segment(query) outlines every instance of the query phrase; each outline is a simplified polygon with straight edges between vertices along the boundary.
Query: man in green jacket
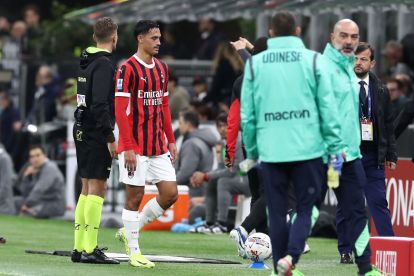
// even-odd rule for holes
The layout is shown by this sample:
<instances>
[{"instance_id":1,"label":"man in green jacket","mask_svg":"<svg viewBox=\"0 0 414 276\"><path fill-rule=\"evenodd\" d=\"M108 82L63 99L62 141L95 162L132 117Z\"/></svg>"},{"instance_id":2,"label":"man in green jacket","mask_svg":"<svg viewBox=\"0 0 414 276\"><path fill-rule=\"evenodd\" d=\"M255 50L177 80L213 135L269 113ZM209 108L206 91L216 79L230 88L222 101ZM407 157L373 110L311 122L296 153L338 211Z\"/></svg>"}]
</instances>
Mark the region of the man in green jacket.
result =
<instances>
[{"instance_id":1,"label":"man in green jacket","mask_svg":"<svg viewBox=\"0 0 414 276\"><path fill-rule=\"evenodd\" d=\"M361 160L360 145L361 137L359 115L359 90L357 84L356 76L354 72L354 64L355 58L354 54L359 42L359 29L356 23L348 19L344 19L337 22L331 35L331 43L328 43L323 54L328 60L327 68L331 77L332 87L335 96L338 113L338 118L341 123L341 137L345 145L345 151L346 159L343 166L338 187L334 189L338 202L337 213L344 217L345 222L337 221L337 224L343 223L349 226L342 235L348 236L352 245L358 269L358 275L372 276L381 275L375 268L371 266L370 259L369 234L365 206L365 202L363 186L366 181L366 177ZM341 263L347 261L352 262L349 252L343 252L341 259ZM341 234L342 233L338 233L338 238Z\"/></svg>"},{"instance_id":2,"label":"man in green jacket","mask_svg":"<svg viewBox=\"0 0 414 276\"><path fill-rule=\"evenodd\" d=\"M261 160L259 170L263 177L269 213L269 234L271 239L274 268L279 275L304 275L294 268L302 252L311 229L311 215L313 206L319 197L325 174L322 157L326 152L336 157L330 164L340 171L343 147L340 135L340 129L331 80L325 58L313 51L306 49L299 37L300 29L296 24L293 15L288 12L280 12L272 17L270 34L273 38L268 40L268 49L252 57L246 64L241 96L241 119L243 131L243 138L248 159ZM286 219L288 205L287 198L288 185L292 180L297 200L297 217L289 229Z\"/></svg>"}]
</instances>

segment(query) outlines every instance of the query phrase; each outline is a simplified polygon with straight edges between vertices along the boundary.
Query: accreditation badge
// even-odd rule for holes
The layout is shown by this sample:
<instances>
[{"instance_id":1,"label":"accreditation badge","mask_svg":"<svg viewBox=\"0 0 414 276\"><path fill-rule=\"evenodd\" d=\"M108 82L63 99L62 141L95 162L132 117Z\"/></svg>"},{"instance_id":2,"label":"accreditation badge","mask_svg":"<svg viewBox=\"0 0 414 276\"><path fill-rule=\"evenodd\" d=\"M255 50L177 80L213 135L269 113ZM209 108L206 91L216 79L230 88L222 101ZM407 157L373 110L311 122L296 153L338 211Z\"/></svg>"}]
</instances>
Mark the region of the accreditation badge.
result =
<instances>
[{"instance_id":1,"label":"accreditation badge","mask_svg":"<svg viewBox=\"0 0 414 276\"><path fill-rule=\"evenodd\" d=\"M373 141L374 136L373 135L373 122L369 119L363 118L365 119L361 119L361 131L362 141Z\"/></svg>"}]
</instances>

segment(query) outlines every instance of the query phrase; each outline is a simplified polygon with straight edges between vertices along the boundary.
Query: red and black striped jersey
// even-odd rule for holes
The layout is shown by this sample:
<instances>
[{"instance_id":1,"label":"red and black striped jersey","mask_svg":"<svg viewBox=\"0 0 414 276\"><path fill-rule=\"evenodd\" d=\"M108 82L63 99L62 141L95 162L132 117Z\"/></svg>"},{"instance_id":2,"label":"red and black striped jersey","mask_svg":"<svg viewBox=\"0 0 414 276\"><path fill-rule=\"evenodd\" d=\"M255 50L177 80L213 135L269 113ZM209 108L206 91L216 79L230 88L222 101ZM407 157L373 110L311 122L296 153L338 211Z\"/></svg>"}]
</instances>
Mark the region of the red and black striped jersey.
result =
<instances>
[{"instance_id":1,"label":"red and black striped jersey","mask_svg":"<svg viewBox=\"0 0 414 276\"><path fill-rule=\"evenodd\" d=\"M119 129L119 137L118 152L122 152L128 150L133 150L138 154L146 156L155 156L163 154L168 151L167 143L165 137L166 135L169 143L175 143L171 122L171 116L168 101L168 92L167 88L168 78L168 66L154 57L151 64L147 64L135 54L127 60L118 68L116 77L115 98L115 111L116 119Z\"/></svg>"}]
</instances>

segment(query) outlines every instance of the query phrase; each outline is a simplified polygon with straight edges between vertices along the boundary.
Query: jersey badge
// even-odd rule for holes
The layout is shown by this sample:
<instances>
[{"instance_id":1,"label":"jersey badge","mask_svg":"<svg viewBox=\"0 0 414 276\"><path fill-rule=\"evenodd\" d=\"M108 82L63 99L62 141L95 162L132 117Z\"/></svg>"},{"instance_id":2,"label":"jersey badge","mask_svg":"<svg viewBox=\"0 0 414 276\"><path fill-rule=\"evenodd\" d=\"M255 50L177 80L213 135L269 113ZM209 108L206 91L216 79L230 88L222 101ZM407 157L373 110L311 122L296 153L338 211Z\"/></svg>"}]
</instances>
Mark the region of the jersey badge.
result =
<instances>
[{"instance_id":1,"label":"jersey badge","mask_svg":"<svg viewBox=\"0 0 414 276\"><path fill-rule=\"evenodd\" d=\"M122 91L123 87L123 79L117 79L117 89L118 91Z\"/></svg>"}]
</instances>

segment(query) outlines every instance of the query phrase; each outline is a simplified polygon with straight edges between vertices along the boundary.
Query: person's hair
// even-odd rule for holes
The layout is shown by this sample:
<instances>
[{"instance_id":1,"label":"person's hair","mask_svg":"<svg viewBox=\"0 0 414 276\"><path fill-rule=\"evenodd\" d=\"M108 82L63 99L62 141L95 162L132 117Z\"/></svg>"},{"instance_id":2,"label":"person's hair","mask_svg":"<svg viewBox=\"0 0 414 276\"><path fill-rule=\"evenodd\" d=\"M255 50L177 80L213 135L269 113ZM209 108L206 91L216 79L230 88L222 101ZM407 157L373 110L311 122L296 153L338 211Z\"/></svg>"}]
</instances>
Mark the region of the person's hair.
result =
<instances>
[{"instance_id":1,"label":"person's hair","mask_svg":"<svg viewBox=\"0 0 414 276\"><path fill-rule=\"evenodd\" d=\"M227 113L223 112L221 112L221 114L220 112L216 118L216 124L223 123L227 124Z\"/></svg>"},{"instance_id":2,"label":"person's hair","mask_svg":"<svg viewBox=\"0 0 414 276\"><path fill-rule=\"evenodd\" d=\"M199 115L195 112L191 110L184 110L179 113L179 114L183 119L186 122L190 123L193 127L198 128L199 124Z\"/></svg>"},{"instance_id":3,"label":"person's hair","mask_svg":"<svg viewBox=\"0 0 414 276\"><path fill-rule=\"evenodd\" d=\"M33 150L40 149L43 154L45 154L45 151L42 145L38 144L33 144L35 145L31 145L29 148L29 153Z\"/></svg>"},{"instance_id":4,"label":"person's hair","mask_svg":"<svg viewBox=\"0 0 414 276\"><path fill-rule=\"evenodd\" d=\"M396 49L402 49L403 47L403 45L398 41L395 40L391 40L387 42L385 46L385 49L389 48Z\"/></svg>"},{"instance_id":5,"label":"person's hair","mask_svg":"<svg viewBox=\"0 0 414 276\"><path fill-rule=\"evenodd\" d=\"M252 55L254 55L266 50L267 50L267 37L260 37L253 43L254 47L252 53Z\"/></svg>"},{"instance_id":6,"label":"person's hair","mask_svg":"<svg viewBox=\"0 0 414 276\"><path fill-rule=\"evenodd\" d=\"M370 44L366 42L360 42L355 52L356 55L360 53L365 51L366 50L370 50L370 58L372 62L375 58L375 51L373 47Z\"/></svg>"},{"instance_id":7,"label":"person's hair","mask_svg":"<svg viewBox=\"0 0 414 276\"><path fill-rule=\"evenodd\" d=\"M273 31L275 36L288 36L295 35L296 25L295 19L292 13L291 13L287 11L282 11L278 12L272 17L271 22L271 28Z\"/></svg>"},{"instance_id":8,"label":"person's hair","mask_svg":"<svg viewBox=\"0 0 414 276\"><path fill-rule=\"evenodd\" d=\"M385 81L386 84L391 83L396 83L399 90L402 90L403 86L403 82L400 80L393 77L389 77L391 78L387 78Z\"/></svg>"},{"instance_id":9,"label":"person's hair","mask_svg":"<svg viewBox=\"0 0 414 276\"><path fill-rule=\"evenodd\" d=\"M152 29L156 28L160 28L157 22L150 20L141 20L137 22L134 29L134 36L136 40L137 38L137 36L142 34L146 34Z\"/></svg>"},{"instance_id":10,"label":"person's hair","mask_svg":"<svg viewBox=\"0 0 414 276\"><path fill-rule=\"evenodd\" d=\"M244 64L243 61L240 56L232 45L228 42L222 42L218 47L215 53L213 61L213 65L214 71L216 71L220 63L223 59L227 59L231 66L235 72L242 72L244 68Z\"/></svg>"},{"instance_id":11,"label":"person's hair","mask_svg":"<svg viewBox=\"0 0 414 276\"><path fill-rule=\"evenodd\" d=\"M201 120L212 120L214 119L213 115L213 111L211 107L206 104L201 102L193 101L191 104Z\"/></svg>"},{"instance_id":12,"label":"person's hair","mask_svg":"<svg viewBox=\"0 0 414 276\"><path fill-rule=\"evenodd\" d=\"M23 9L23 16L25 15L27 11L31 10L36 13L40 18L40 10L38 6L34 4L30 4L26 5Z\"/></svg>"},{"instance_id":13,"label":"person's hair","mask_svg":"<svg viewBox=\"0 0 414 276\"><path fill-rule=\"evenodd\" d=\"M113 34L117 31L118 27L118 25L109 17L103 17L98 19L93 28L94 32L97 42L103 43L108 42L109 42Z\"/></svg>"},{"instance_id":14,"label":"person's hair","mask_svg":"<svg viewBox=\"0 0 414 276\"><path fill-rule=\"evenodd\" d=\"M413 89L412 84L411 77L409 75L405 74L397 74L396 73L395 78L401 82L404 88L408 90L409 93L411 93Z\"/></svg>"}]
</instances>

